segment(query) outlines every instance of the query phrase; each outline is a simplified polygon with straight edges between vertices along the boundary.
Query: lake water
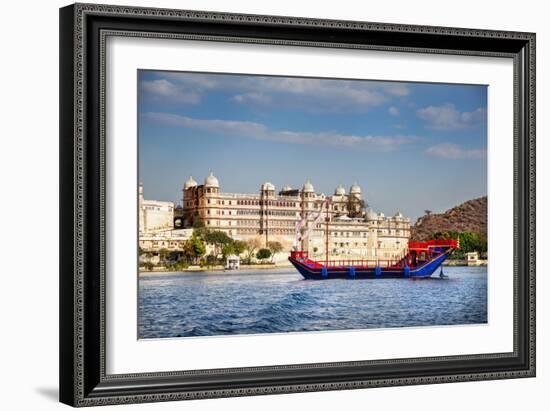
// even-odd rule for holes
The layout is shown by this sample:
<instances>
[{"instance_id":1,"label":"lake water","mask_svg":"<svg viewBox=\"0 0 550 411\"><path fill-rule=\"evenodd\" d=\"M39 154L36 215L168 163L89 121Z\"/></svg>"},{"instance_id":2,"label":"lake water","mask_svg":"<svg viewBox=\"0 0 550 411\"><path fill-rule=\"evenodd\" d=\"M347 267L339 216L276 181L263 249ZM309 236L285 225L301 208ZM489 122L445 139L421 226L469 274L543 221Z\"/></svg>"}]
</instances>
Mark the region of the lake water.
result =
<instances>
[{"instance_id":1,"label":"lake water","mask_svg":"<svg viewBox=\"0 0 550 411\"><path fill-rule=\"evenodd\" d=\"M291 268L278 271L261 270L257 272L140 274L139 289L139 338L179 337L340 330L395 327L476 324L487 323L487 267L444 267L448 279L437 278L421 280L395 279L349 280L329 280L319 281L305 280Z\"/></svg>"}]
</instances>

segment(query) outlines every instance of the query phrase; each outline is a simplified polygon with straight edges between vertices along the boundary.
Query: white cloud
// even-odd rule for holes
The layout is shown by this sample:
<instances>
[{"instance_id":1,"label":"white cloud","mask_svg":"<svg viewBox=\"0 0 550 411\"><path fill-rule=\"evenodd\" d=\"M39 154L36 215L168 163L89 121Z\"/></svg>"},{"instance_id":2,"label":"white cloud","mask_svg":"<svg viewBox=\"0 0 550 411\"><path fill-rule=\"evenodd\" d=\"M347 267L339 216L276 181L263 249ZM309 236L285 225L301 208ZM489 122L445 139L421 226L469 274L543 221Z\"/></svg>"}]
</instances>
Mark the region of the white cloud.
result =
<instances>
[{"instance_id":1,"label":"white cloud","mask_svg":"<svg viewBox=\"0 0 550 411\"><path fill-rule=\"evenodd\" d=\"M251 93L239 94L232 97L232 100L238 103L247 103L265 105L271 104L272 100L271 96L267 94L261 93L249 92Z\"/></svg>"},{"instance_id":2,"label":"white cloud","mask_svg":"<svg viewBox=\"0 0 550 411\"><path fill-rule=\"evenodd\" d=\"M197 104L200 100L200 94L197 92L175 84L165 79L156 79L158 80L142 81L141 84L141 91L145 93L146 97L154 100L175 103Z\"/></svg>"},{"instance_id":3,"label":"white cloud","mask_svg":"<svg viewBox=\"0 0 550 411\"><path fill-rule=\"evenodd\" d=\"M410 90L405 84L401 83L383 83L384 85L383 87L389 94L400 97L404 97L409 95L411 91Z\"/></svg>"},{"instance_id":4,"label":"white cloud","mask_svg":"<svg viewBox=\"0 0 550 411\"><path fill-rule=\"evenodd\" d=\"M390 106L388 110L388 113L393 116L399 116L400 114L400 113L397 107L393 106Z\"/></svg>"},{"instance_id":5,"label":"white cloud","mask_svg":"<svg viewBox=\"0 0 550 411\"><path fill-rule=\"evenodd\" d=\"M218 91L233 94L231 98L233 102L255 106L285 107L305 109L311 111L366 111L396 98L410 95L410 90L405 83L368 82L355 80L341 80L310 78L276 77L246 75L213 75L197 73L158 72L159 80L142 81L142 89L152 96L158 98L162 97L170 98L169 102L195 102L201 99L207 92ZM186 100L188 94L192 95Z\"/></svg>"},{"instance_id":6,"label":"white cloud","mask_svg":"<svg viewBox=\"0 0 550 411\"><path fill-rule=\"evenodd\" d=\"M149 112L141 115L143 119L167 126L186 128L205 131L226 136L283 142L291 144L312 145L326 145L341 148L364 149L374 149L384 151L389 151L417 140L419 137L396 135L389 136L363 135L349 135L332 132L313 132L282 130L273 130L262 124L254 122L212 119L198 119L174 114Z\"/></svg>"},{"instance_id":7,"label":"white cloud","mask_svg":"<svg viewBox=\"0 0 550 411\"><path fill-rule=\"evenodd\" d=\"M162 78L166 79L175 84L184 84L188 87L195 87L198 89L215 89L220 86L219 76L204 73L190 72L166 72L160 71L156 73L158 73Z\"/></svg>"},{"instance_id":8,"label":"white cloud","mask_svg":"<svg viewBox=\"0 0 550 411\"><path fill-rule=\"evenodd\" d=\"M455 108L454 104L446 104L442 106L430 106L416 110L418 117L428 122L428 127L439 130L446 130L461 129L473 127L483 124L486 120L486 109L480 107L480 108L470 112L461 112Z\"/></svg>"},{"instance_id":9,"label":"white cloud","mask_svg":"<svg viewBox=\"0 0 550 411\"><path fill-rule=\"evenodd\" d=\"M233 102L255 106L260 105L265 106L304 109L310 111L332 112L348 110L365 111L382 104L390 98L381 86L368 83L361 83L357 81L303 78L257 77L250 76L240 80L233 88L239 93L233 96Z\"/></svg>"},{"instance_id":10,"label":"white cloud","mask_svg":"<svg viewBox=\"0 0 550 411\"><path fill-rule=\"evenodd\" d=\"M448 159L478 159L485 158L487 154L485 149L464 149L456 144L446 143L442 143L429 147L426 151L427 154L438 157Z\"/></svg>"}]
</instances>

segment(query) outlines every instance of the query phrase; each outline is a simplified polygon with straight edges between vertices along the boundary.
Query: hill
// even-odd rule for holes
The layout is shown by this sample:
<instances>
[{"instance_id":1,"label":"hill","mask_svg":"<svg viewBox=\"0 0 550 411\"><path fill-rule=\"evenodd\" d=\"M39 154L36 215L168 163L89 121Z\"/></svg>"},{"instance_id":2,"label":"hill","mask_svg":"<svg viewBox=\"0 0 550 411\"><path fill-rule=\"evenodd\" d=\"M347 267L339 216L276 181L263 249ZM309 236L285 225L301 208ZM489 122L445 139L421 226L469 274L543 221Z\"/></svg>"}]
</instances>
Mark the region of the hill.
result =
<instances>
[{"instance_id":1,"label":"hill","mask_svg":"<svg viewBox=\"0 0 550 411\"><path fill-rule=\"evenodd\" d=\"M443 231L472 232L487 235L487 196L483 197L467 201L443 213L437 214L430 213L420 217L412 228L411 233L411 239L417 241L427 240L432 237L435 232Z\"/></svg>"}]
</instances>

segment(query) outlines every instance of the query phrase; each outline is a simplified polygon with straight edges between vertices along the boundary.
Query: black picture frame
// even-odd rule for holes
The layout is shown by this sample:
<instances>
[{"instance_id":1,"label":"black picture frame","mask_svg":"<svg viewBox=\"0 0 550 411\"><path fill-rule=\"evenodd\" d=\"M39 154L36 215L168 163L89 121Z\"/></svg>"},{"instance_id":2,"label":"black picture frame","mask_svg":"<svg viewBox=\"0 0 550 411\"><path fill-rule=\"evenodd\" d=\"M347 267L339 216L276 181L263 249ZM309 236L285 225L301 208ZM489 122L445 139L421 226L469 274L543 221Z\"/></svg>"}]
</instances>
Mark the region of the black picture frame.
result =
<instances>
[{"instance_id":1,"label":"black picture frame","mask_svg":"<svg viewBox=\"0 0 550 411\"><path fill-rule=\"evenodd\" d=\"M60 401L75 406L83 406L329 390L527 377L535 377L535 34L531 33L298 18L84 4L75 4L60 9L60 355ZM377 360L331 363L238 368L202 371L184 370L126 375L106 375L105 370L105 212L104 57L105 38L110 35L135 35L147 37L182 38L189 36L204 40L380 50L512 58L514 67L514 350L510 353L502 353L396 360Z\"/></svg>"}]
</instances>

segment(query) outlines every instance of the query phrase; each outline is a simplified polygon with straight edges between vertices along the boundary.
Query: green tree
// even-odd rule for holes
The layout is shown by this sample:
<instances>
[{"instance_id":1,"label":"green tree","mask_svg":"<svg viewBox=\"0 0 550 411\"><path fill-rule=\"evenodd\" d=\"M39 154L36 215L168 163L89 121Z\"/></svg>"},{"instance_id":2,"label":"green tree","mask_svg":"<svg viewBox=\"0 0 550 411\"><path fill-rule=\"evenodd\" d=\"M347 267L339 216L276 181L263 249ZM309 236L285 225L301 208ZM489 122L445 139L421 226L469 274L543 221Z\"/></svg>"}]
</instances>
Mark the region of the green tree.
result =
<instances>
[{"instance_id":1,"label":"green tree","mask_svg":"<svg viewBox=\"0 0 550 411\"><path fill-rule=\"evenodd\" d=\"M230 255L236 254L235 248L233 243L229 243L231 244L225 244L227 245L223 246L222 251L223 258L225 259Z\"/></svg>"},{"instance_id":2,"label":"green tree","mask_svg":"<svg viewBox=\"0 0 550 411\"><path fill-rule=\"evenodd\" d=\"M208 228L204 227L193 228L193 236L196 236L204 240L207 235L209 232Z\"/></svg>"},{"instance_id":3,"label":"green tree","mask_svg":"<svg viewBox=\"0 0 550 411\"><path fill-rule=\"evenodd\" d=\"M270 253L275 254L283 251L283 246L280 242L276 241L271 241L267 243L268 247L267 248L272 252Z\"/></svg>"},{"instance_id":4,"label":"green tree","mask_svg":"<svg viewBox=\"0 0 550 411\"><path fill-rule=\"evenodd\" d=\"M478 234L475 246L476 250L481 254L486 254L488 250L487 240L487 236L485 234L479 233Z\"/></svg>"},{"instance_id":5,"label":"green tree","mask_svg":"<svg viewBox=\"0 0 550 411\"><path fill-rule=\"evenodd\" d=\"M206 262L209 267L214 265L216 264L218 259L217 258L215 255L211 254L210 254L206 256Z\"/></svg>"},{"instance_id":6,"label":"green tree","mask_svg":"<svg viewBox=\"0 0 550 411\"><path fill-rule=\"evenodd\" d=\"M485 234L473 232L460 232L451 230L449 231L441 231L433 234L432 238L437 239L458 239L460 244L460 248L454 252L452 258L457 259L464 259L466 253L473 252L477 252L481 255L487 252L487 238Z\"/></svg>"},{"instance_id":7,"label":"green tree","mask_svg":"<svg viewBox=\"0 0 550 411\"><path fill-rule=\"evenodd\" d=\"M188 268L189 264L187 262L183 261L178 261L172 265L172 269L175 271L183 271L183 270Z\"/></svg>"},{"instance_id":8,"label":"green tree","mask_svg":"<svg viewBox=\"0 0 550 411\"><path fill-rule=\"evenodd\" d=\"M144 267L146 271L152 271L154 267L154 264L150 262L146 262L143 264L143 268Z\"/></svg>"},{"instance_id":9,"label":"green tree","mask_svg":"<svg viewBox=\"0 0 550 411\"><path fill-rule=\"evenodd\" d=\"M205 228L205 222L199 219L194 219L192 226L194 229L198 229Z\"/></svg>"},{"instance_id":10,"label":"green tree","mask_svg":"<svg viewBox=\"0 0 550 411\"><path fill-rule=\"evenodd\" d=\"M487 239L485 235L478 233L469 232L465 232L460 234L460 247L465 253L470 252L478 252L479 254L487 252Z\"/></svg>"},{"instance_id":11,"label":"green tree","mask_svg":"<svg viewBox=\"0 0 550 411\"><path fill-rule=\"evenodd\" d=\"M283 245L280 242L276 241L271 241L266 245L269 247L267 247L270 251L271 252L272 260L273 262L273 256L274 258L275 254L282 252L284 248L283 249Z\"/></svg>"},{"instance_id":12,"label":"green tree","mask_svg":"<svg viewBox=\"0 0 550 411\"><path fill-rule=\"evenodd\" d=\"M269 259L268 258L272 255L271 251L267 248L262 248L258 250L256 257L261 260Z\"/></svg>"},{"instance_id":13,"label":"green tree","mask_svg":"<svg viewBox=\"0 0 550 411\"><path fill-rule=\"evenodd\" d=\"M227 245L232 243L233 241L225 232L217 230L213 230L211 231L207 231L204 236L204 241L213 245L215 249L215 254L218 255L223 247Z\"/></svg>"},{"instance_id":14,"label":"green tree","mask_svg":"<svg viewBox=\"0 0 550 411\"><path fill-rule=\"evenodd\" d=\"M246 248L246 243L243 241L237 240L233 242L233 244L234 250L236 255L239 255L245 252Z\"/></svg>"},{"instance_id":15,"label":"green tree","mask_svg":"<svg viewBox=\"0 0 550 411\"><path fill-rule=\"evenodd\" d=\"M165 248L161 248L159 251L159 255L161 263L162 261L163 263L170 254L170 252L169 250Z\"/></svg>"},{"instance_id":16,"label":"green tree","mask_svg":"<svg viewBox=\"0 0 550 411\"><path fill-rule=\"evenodd\" d=\"M185 242L183 251L185 256L188 261L196 262L196 260L202 257L206 252L206 248L202 240L199 236L193 235L190 239Z\"/></svg>"},{"instance_id":17,"label":"green tree","mask_svg":"<svg viewBox=\"0 0 550 411\"><path fill-rule=\"evenodd\" d=\"M253 238L245 241L245 248L244 252L246 253L246 259L248 264L251 264L251 260L253 256L255 251L260 247L262 242L260 238L256 237Z\"/></svg>"},{"instance_id":18,"label":"green tree","mask_svg":"<svg viewBox=\"0 0 550 411\"><path fill-rule=\"evenodd\" d=\"M201 238L197 237L192 237L192 239L191 239L194 252L195 256L199 258L203 256L206 252L206 247Z\"/></svg>"}]
</instances>

